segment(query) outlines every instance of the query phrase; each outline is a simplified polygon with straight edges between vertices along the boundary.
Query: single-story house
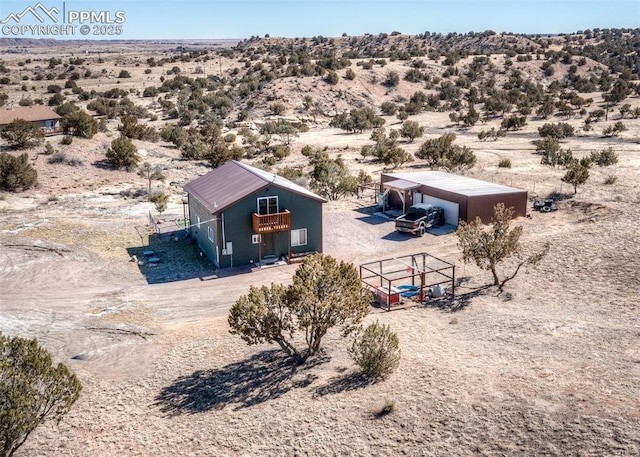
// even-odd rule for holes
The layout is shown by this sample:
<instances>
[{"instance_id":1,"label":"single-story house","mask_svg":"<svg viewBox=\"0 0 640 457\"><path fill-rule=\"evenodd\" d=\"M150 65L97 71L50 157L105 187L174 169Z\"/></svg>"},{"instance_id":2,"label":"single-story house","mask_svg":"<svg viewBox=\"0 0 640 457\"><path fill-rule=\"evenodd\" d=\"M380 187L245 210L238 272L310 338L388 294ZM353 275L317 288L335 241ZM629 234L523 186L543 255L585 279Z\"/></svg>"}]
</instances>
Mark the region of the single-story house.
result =
<instances>
[{"instance_id":1,"label":"single-story house","mask_svg":"<svg viewBox=\"0 0 640 457\"><path fill-rule=\"evenodd\" d=\"M47 106L39 105L24 106L4 108L0 108L0 131L5 126L18 119L22 119L34 123L42 130L45 135L53 135L62 133L62 129L60 125L61 116Z\"/></svg>"},{"instance_id":2,"label":"single-story house","mask_svg":"<svg viewBox=\"0 0 640 457\"><path fill-rule=\"evenodd\" d=\"M514 207L514 217L526 215L527 210L528 192L524 190L440 171L424 171L409 173L382 173L381 178L381 200L380 204L403 210L416 203L427 203L444 208L446 223L457 226L459 221L472 222L477 216L485 223L490 223L493 213L493 209L496 204L501 202L507 207Z\"/></svg>"},{"instance_id":3,"label":"single-story house","mask_svg":"<svg viewBox=\"0 0 640 457\"><path fill-rule=\"evenodd\" d=\"M217 269L243 265L271 263L279 259L291 260L313 252L322 252L323 246L322 215L324 199L306 189L282 177L237 161L231 161L186 184L185 189L188 194L189 224L189 233Z\"/></svg>"}]
</instances>

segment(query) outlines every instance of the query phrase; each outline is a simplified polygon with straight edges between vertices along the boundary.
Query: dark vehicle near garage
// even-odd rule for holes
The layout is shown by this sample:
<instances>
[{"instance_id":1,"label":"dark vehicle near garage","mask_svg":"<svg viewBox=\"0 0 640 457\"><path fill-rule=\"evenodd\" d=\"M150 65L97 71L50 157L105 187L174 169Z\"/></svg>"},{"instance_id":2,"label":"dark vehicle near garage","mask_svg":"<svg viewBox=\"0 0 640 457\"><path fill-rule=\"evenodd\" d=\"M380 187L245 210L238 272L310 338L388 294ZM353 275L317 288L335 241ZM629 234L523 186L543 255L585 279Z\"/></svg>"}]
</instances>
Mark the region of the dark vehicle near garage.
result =
<instances>
[{"instance_id":1,"label":"dark vehicle near garage","mask_svg":"<svg viewBox=\"0 0 640 457\"><path fill-rule=\"evenodd\" d=\"M427 228L435 226L442 226L445 222L444 210L442 208L428 204L417 204L410 207L406 213L395 219L395 227L398 232L404 232L411 233L417 236L423 236Z\"/></svg>"},{"instance_id":2,"label":"dark vehicle near garage","mask_svg":"<svg viewBox=\"0 0 640 457\"><path fill-rule=\"evenodd\" d=\"M537 200L533 202L533 209L542 212L549 212L558 210L558 207L553 199L544 199L546 200L542 201Z\"/></svg>"}]
</instances>

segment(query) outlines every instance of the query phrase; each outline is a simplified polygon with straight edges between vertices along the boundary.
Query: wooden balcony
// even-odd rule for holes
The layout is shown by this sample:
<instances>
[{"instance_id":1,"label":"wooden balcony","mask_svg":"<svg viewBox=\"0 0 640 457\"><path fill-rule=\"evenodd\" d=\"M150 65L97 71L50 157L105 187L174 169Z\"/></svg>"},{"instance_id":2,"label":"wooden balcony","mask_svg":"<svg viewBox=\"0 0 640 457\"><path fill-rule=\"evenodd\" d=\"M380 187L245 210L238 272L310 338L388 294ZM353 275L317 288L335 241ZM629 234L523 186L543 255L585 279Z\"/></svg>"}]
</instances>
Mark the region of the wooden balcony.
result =
<instances>
[{"instance_id":1,"label":"wooden balcony","mask_svg":"<svg viewBox=\"0 0 640 457\"><path fill-rule=\"evenodd\" d=\"M60 135L64 133L64 129L61 127L57 127L55 128L42 128L43 133L45 137L57 135Z\"/></svg>"},{"instance_id":2,"label":"wooden balcony","mask_svg":"<svg viewBox=\"0 0 640 457\"><path fill-rule=\"evenodd\" d=\"M287 209L283 212L265 215L259 215L256 213L252 213L252 219L253 231L257 234L277 232L286 230L290 230L290 213Z\"/></svg>"}]
</instances>

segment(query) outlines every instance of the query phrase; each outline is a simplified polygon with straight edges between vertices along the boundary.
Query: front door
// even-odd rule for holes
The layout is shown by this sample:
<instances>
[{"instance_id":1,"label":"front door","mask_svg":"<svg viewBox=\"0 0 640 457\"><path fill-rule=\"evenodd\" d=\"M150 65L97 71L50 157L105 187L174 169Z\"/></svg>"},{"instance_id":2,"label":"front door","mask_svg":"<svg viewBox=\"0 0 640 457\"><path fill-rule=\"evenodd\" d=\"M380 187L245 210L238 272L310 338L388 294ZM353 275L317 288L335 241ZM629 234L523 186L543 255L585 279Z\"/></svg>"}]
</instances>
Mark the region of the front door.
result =
<instances>
[{"instance_id":1,"label":"front door","mask_svg":"<svg viewBox=\"0 0 640 457\"><path fill-rule=\"evenodd\" d=\"M263 258L269 256L275 255L275 233L266 233L261 235L262 245L262 254Z\"/></svg>"}]
</instances>

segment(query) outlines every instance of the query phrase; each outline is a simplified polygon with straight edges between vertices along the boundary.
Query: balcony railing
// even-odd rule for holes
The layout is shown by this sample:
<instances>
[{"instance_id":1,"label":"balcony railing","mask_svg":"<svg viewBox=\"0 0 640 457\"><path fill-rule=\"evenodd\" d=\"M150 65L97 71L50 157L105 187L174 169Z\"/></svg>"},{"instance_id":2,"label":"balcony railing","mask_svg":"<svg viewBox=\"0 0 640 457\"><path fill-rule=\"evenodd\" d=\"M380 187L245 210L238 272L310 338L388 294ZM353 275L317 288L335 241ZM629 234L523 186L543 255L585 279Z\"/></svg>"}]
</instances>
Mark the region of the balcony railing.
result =
<instances>
[{"instance_id":1,"label":"balcony railing","mask_svg":"<svg viewBox=\"0 0 640 457\"><path fill-rule=\"evenodd\" d=\"M57 127L55 128L42 128L43 133L45 137L57 135L60 135L64 133L64 129L61 127Z\"/></svg>"},{"instance_id":2,"label":"balcony railing","mask_svg":"<svg viewBox=\"0 0 640 457\"><path fill-rule=\"evenodd\" d=\"M290 229L290 213L287 209L283 212L264 215L259 215L256 213L252 213L252 219L253 231L258 234L265 233L269 233L282 231Z\"/></svg>"}]
</instances>

